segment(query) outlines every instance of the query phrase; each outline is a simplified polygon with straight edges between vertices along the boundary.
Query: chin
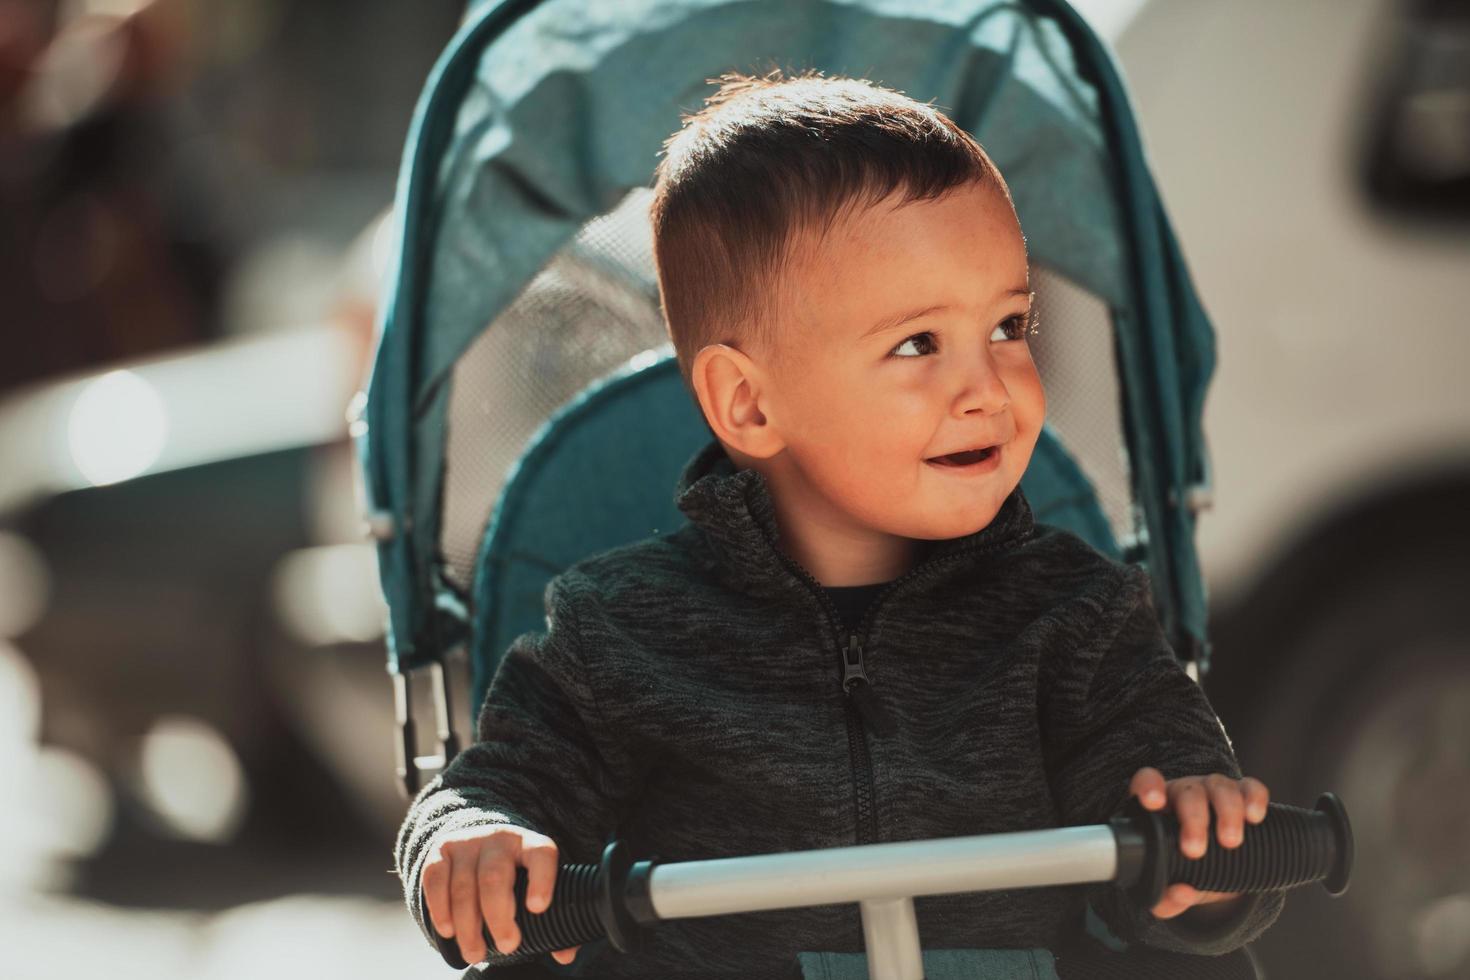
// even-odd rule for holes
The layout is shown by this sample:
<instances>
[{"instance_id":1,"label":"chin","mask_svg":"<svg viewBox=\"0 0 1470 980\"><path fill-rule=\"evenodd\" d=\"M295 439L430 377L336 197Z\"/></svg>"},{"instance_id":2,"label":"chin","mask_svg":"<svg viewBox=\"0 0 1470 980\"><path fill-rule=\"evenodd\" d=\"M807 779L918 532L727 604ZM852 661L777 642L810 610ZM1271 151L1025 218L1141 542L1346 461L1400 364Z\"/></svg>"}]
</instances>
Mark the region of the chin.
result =
<instances>
[{"instance_id":1,"label":"chin","mask_svg":"<svg viewBox=\"0 0 1470 980\"><path fill-rule=\"evenodd\" d=\"M964 509L962 520L955 521L955 530L947 537L961 537L973 534L988 526L994 521L1005 501L1009 497L1011 489L992 500L988 499L983 503Z\"/></svg>"},{"instance_id":2,"label":"chin","mask_svg":"<svg viewBox=\"0 0 1470 980\"><path fill-rule=\"evenodd\" d=\"M941 526L926 529L929 533L914 536L922 539L939 541L963 537L973 534L987 526L994 520L999 508L987 506L979 509L968 509L961 519L946 522Z\"/></svg>"}]
</instances>

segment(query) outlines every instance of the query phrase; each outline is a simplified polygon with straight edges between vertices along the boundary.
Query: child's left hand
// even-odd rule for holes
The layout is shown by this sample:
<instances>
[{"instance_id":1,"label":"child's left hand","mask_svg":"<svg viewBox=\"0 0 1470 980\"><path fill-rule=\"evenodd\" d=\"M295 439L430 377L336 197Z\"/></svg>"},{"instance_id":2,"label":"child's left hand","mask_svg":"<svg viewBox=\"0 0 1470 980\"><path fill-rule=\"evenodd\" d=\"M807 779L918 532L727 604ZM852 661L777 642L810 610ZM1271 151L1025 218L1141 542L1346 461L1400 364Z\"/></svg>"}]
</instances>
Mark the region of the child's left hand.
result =
<instances>
[{"instance_id":1,"label":"child's left hand","mask_svg":"<svg viewBox=\"0 0 1470 980\"><path fill-rule=\"evenodd\" d=\"M1130 794L1138 797L1145 809L1158 810L1171 805L1180 826L1180 850L1187 858L1197 859L1205 855L1211 802L1215 809L1217 838L1222 846L1232 848L1239 846L1243 838L1243 820L1260 824L1267 812L1270 790L1259 780L1249 777L1237 780L1222 774L1183 777L1165 781L1160 771L1152 767L1143 767L1137 771L1130 782ZM1187 884L1175 883L1166 889L1162 898L1150 911L1159 919L1172 918L1194 906L1233 900L1242 894L1198 890Z\"/></svg>"}]
</instances>

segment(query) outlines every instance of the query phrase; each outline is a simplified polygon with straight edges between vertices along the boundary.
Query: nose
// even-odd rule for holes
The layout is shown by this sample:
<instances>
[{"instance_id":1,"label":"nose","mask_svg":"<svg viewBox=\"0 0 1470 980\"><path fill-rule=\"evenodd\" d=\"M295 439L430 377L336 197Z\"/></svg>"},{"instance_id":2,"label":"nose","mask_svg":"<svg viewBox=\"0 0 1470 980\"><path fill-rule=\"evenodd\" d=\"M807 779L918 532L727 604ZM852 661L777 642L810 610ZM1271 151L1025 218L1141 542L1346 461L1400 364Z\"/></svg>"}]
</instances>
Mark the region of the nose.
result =
<instances>
[{"instance_id":1,"label":"nose","mask_svg":"<svg viewBox=\"0 0 1470 980\"><path fill-rule=\"evenodd\" d=\"M994 415L1003 412L1009 405L1009 391L1000 375L990 354L986 350L980 357L968 360L957 372L956 387L952 403L952 411L955 417L963 419L970 414Z\"/></svg>"}]
</instances>

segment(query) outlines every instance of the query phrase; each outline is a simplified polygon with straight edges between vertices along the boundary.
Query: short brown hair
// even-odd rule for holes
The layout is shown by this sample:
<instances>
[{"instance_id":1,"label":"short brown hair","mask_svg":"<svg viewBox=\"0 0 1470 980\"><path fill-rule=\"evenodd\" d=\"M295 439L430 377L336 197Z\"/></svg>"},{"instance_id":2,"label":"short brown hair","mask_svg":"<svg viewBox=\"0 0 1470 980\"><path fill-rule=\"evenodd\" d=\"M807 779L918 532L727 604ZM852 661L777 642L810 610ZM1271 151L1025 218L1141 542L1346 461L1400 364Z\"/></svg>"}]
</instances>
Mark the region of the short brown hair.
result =
<instances>
[{"instance_id":1,"label":"short brown hair","mask_svg":"<svg viewBox=\"0 0 1470 980\"><path fill-rule=\"evenodd\" d=\"M786 78L775 68L762 77L731 72L706 81L722 83L700 111L683 116L683 126L664 143L650 209L660 300L685 384L693 395L691 375L694 356L707 344L749 341L771 354L777 351L774 317L779 279L798 233L815 231L820 241L846 207L868 207L901 189L900 202L938 197L952 188L971 183L995 185L1010 202L1004 179L979 143L938 109L866 80L806 72Z\"/></svg>"}]
</instances>

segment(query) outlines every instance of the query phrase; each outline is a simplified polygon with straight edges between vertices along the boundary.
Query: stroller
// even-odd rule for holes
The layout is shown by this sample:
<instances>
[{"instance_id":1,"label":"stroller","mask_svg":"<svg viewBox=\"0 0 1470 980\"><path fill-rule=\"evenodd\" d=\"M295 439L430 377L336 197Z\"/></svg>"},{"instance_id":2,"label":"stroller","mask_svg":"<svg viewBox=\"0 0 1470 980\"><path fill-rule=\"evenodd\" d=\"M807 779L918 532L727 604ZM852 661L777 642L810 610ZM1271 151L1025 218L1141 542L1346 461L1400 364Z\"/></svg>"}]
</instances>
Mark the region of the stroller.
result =
<instances>
[{"instance_id":1,"label":"stroller","mask_svg":"<svg viewBox=\"0 0 1470 980\"><path fill-rule=\"evenodd\" d=\"M1031 349L1049 396L1049 417L1021 486L1038 520L1066 528L1114 559L1147 567L1164 631L1196 680L1209 672L1205 593L1194 544L1195 514L1209 502L1210 475L1200 416L1214 361L1214 341L1149 174L1126 95L1106 48L1062 0L919 2L848 0L754 3L723 0L621 0L614 4L489 0L474 4L430 77L414 118L397 189L395 248L365 412L353 425L390 616L388 657L397 703L399 778L409 794L458 752L451 712L481 705L501 656L517 635L544 627L543 591L550 577L588 555L679 526L671 491L681 467L712 435L681 382L660 312L647 210L657 150L722 71L776 65L864 77L939 105L978 138L1005 174L1029 245L1032 281L1044 330ZM430 681L440 752L419 757L412 683L425 670ZM929 978L1009 975L996 957L951 968L925 956ZM462 650L472 668L468 702L449 691L445 663ZM628 875L631 861L613 843L600 871ZM1092 914L1087 927L1105 942L1118 942ZM578 973L543 958L545 975Z\"/></svg>"}]
</instances>

